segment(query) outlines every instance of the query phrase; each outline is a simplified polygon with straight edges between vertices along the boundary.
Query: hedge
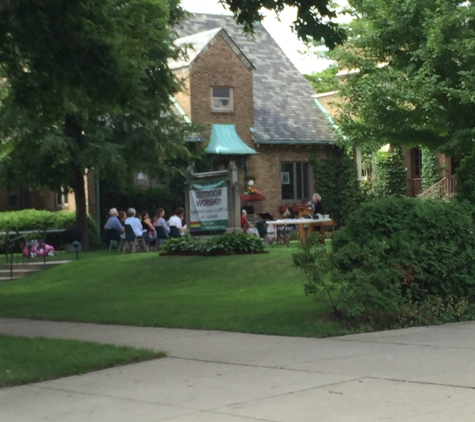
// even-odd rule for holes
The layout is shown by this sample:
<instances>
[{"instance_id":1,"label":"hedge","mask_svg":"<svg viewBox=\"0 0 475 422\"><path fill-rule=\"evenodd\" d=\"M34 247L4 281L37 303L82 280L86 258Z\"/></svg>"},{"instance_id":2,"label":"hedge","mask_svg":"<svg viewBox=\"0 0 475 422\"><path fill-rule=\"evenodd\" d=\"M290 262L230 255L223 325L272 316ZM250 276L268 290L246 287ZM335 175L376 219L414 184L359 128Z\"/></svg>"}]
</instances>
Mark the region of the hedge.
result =
<instances>
[{"instance_id":1,"label":"hedge","mask_svg":"<svg viewBox=\"0 0 475 422\"><path fill-rule=\"evenodd\" d=\"M20 231L44 229L71 229L75 227L76 212L62 211L54 212L42 210L28 209L19 211L0 212L0 231L9 231L11 226ZM93 219L89 216L88 221L90 244L91 247L96 247L100 245L96 224ZM62 246L63 234L48 234L46 239L56 247ZM36 237L41 238L40 234Z\"/></svg>"}]
</instances>

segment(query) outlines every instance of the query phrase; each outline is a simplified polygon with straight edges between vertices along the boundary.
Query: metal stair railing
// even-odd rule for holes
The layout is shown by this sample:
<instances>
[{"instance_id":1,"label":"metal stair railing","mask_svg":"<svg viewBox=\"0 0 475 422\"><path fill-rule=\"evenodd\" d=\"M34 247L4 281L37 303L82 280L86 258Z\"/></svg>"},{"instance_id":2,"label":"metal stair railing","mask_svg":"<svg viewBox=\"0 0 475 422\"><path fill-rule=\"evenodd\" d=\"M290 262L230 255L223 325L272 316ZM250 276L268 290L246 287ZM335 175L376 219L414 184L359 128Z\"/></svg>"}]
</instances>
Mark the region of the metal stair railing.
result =
<instances>
[{"instance_id":1,"label":"metal stair railing","mask_svg":"<svg viewBox=\"0 0 475 422\"><path fill-rule=\"evenodd\" d=\"M457 184L456 180L454 176L448 176L450 177L445 177L417 196L418 199L427 200L445 200L447 201L454 197L456 193L456 188Z\"/></svg>"}]
</instances>

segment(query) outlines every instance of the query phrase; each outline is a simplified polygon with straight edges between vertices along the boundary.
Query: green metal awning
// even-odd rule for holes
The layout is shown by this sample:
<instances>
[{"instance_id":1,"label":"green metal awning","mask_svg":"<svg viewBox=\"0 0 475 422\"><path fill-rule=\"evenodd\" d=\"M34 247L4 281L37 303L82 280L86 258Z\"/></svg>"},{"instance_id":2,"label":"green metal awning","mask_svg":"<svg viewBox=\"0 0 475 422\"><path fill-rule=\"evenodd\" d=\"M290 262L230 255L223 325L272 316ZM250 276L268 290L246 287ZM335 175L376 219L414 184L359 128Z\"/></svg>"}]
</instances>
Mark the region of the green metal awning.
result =
<instances>
[{"instance_id":1,"label":"green metal awning","mask_svg":"<svg viewBox=\"0 0 475 422\"><path fill-rule=\"evenodd\" d=\"M255 150L246 145L239 136L236 131L235 125L231 124L213 124L212 127L210 142L206 149L206 153L218 155L254 155L258 153Z\"/></svg>"}]
</instances>

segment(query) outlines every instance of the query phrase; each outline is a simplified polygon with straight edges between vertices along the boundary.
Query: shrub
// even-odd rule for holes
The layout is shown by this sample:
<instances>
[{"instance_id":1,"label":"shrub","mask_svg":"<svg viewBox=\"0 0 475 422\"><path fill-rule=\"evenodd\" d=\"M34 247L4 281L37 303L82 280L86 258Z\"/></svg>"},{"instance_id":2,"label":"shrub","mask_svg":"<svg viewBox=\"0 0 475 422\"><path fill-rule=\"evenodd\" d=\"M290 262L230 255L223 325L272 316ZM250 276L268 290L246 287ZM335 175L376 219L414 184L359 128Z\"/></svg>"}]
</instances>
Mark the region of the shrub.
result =
<instances>
[{"instance_id":1,"label":"shrub","mask_svg":"<svg viewBox=\"0 0 475 422\"><path fill-rule=\"evenodd\" d=\"M54 212L42 210L28 209L18 211L0 212L0 231L8 231L10 227L14 227L20 231L24 231L42 229L69 229L74 228L76 216L75 212L62 211ZM93 219L89 216L88 223L90 243L91 247L96 247L100 245L96 224ZM45 240L57 247L62 245L63 234L48 234ZM41 234L36 235L31 235L31 237L41 238Z\"/></svg>"},{"instance_id":2,"label":"shrub","mask_svg":"<svg viewBox=\"0 0 475 422\"><path fill-rule=\"evenodd\" d=\"M258 253L264 251L265 244L262 239L253 235L245 234L223 234L207 239L199 239L188 236L184 236L180 238L173 238L168 240L164 248L164 252L170 254L214 255L227 255L243 253Z\"/></svg>"},{"instance_id":3,"label":"shrub","mask_svg":"<svg viewBox=\"0 0 475 422\"><path fill-rule=\"evenodd\" d=\"M475 293L475 244L474 225L469 208L463 204L434 201L422 201L411 198L386 198L364 204L348 218L347 225L336 233L333 246L321 262L314 261L314 268L309 264L304 265L294 260L315 283L315 274L322 270L332 274L322 289L334 288L333 282L337 284L342 296L336 310L351 320L370 325L374 328L385 328L418 323L460 319L471 310L471 306L463 306L465 302L472 304ZM434 303L441 303L435 311Z\"/></svg>"},{"instance_id":4,"label":"shrub","mask_svg":"<svg viewBox=\"0 0 475 422\"><path fill-rule=\"evenodd\" d=\"M365 204L350 217L347 225L335 237L334 248L340 254L339 267L344 271L349 271L360 263L361 257L354 259L346 251L354 247L354 251L366 251L374 254L382 252L380 258L385 267L397 268L405 293L413 299L418 300L428 295L437 295L444 298L452 295L456 297L466 296L475 293L475 245L474 226L470 210L466 205L441 201L422 201L411 198L391 198Z\"/></svg>"},{"instance_id":5,"label":"shrub","mask_svg":"<svg viewBox=\"0 0 475 422\"><path fill-rule=\"evenodd\" d=\"M404 166L404 160L402 152L400 149L393 149L387 152L379 151L375 154L375 161L374 165L375 171L375 178L373 182L373 194L375 198L392 197L398 197L406 194L406 170Z\"/></svg>"}]
</instances>

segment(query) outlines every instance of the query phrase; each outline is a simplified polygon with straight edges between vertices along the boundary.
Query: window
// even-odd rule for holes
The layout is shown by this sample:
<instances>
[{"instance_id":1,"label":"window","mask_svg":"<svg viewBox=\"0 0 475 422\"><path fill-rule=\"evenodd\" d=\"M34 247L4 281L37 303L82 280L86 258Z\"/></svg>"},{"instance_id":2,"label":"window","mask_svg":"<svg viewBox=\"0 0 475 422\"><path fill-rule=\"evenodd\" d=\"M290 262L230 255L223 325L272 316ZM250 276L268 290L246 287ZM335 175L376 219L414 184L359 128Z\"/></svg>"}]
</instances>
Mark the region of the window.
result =
<instances>
[{"instance_id":1,"label":"window","mask_svg":"<svg viewBox=\"0 0 475 422\"><path fill-rule=\"evenodd\" d=\"M362 161L362 156L360 148L356 148L356 159L357 175L357 179L360 180L367 180L367 172L364 168L363 170Z\"/></svg>"},{"instance_id":2,"label":"window","mask_svg":"<svg viewBox=\"0 0 475 422\"><path fill-rule=\"evenodd\" d=\"M420 178L422 175L422 158L421 149L419 148L413 148L411 151L413 170L413 178Z\"/></svg>"},{"instance_id":3,"label":"window","mask_svg":"<svg viewBox=\"0 0 475 422\"><path fill-rule=\"evenodd\" d=\"M8 198L8 202L9 208L17 208L19 205L19 196L18 192L14 192L16 193L9 193Z\"/></svg>"},{"instance_id":4,"label":"window","mask_svg":"<svg viewBox=\"0 0 475 422\"><path fill-rule=\"evenodd\" d=\"M212 101L212 111L219 112L231 112L233 109L233 93L232 88L226 87L212 87L211 91Z\"/></svg>"},{"instance_id":5,"label":"window","mask_svg":"<svg viewBox=\"0 0 475 422\"><path fill-rule=\"evenodd\" d=\"M62 189L61 192L55 194L55 200L56 206L67 206L68 204L68 191L64 189Z\"/></svg>"},{"instance_id":6,"label":"window","mask_svg":"<svg viewBox=\"0 0 475 422\"><path fill-rule=\"evenodd\" d=\"M309 178L309 163L305 162L295 162L293 163L282 163L281 168L281 177L282 199L287 200L306 200L310 198L309 185L310 187Z\"/></svg>"}]
</instances>

